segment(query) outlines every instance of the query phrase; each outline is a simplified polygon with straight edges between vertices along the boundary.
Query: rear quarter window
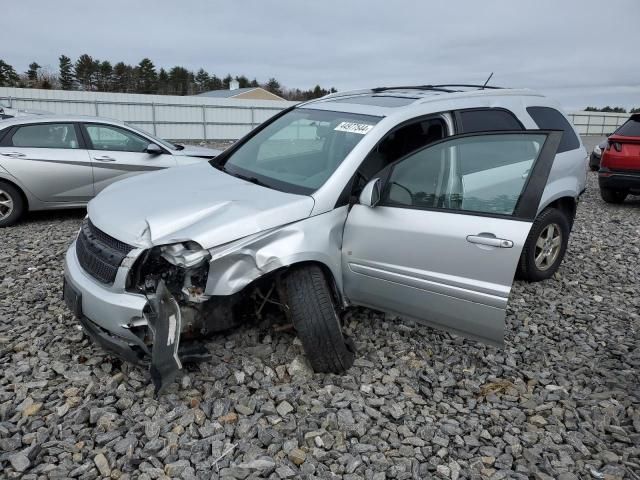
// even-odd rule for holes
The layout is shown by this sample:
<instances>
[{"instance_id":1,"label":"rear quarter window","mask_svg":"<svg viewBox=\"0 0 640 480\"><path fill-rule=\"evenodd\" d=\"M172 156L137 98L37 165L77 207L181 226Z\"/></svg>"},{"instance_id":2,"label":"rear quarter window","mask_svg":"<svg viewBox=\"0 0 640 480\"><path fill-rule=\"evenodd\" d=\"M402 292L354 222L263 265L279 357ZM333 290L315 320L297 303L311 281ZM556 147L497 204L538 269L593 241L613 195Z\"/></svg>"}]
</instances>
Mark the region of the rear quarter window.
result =
<instances>
[{"instance_id":1,"label":"rear quarter window","mask_svg":"<svg viewBox=\"0 0 640 480\"><path fill-rule=\"evenodd\" d=\"M503 109L493 108L480 108L482 109L461 110L456 112L456 120L458 124L458 129L460 133L470 133L492 131L524 130L523 126L513 113Z\"/></svg>"},{"instance_id":2,"label":"rear quarter window","mask_svg":"<svg viewBox=\"0 0 640 480\"><path fill-rule=\"evenodd\" d=\"M566 118L560 112L553 108L547 107L527 107L527 111L538 127L543 130L563 130L563 135L557 153L561 153L579 148L580 142L576 135L574 130Z\"/></svg>"},{"instance_id":3,"label":"rear quarter window","mask_svg":"<svg viewBox=\"0 0 640 480\"><path fill-rule=\"evenodd\" d=\"M615 131L615 135L638 137L640 137L640 116L636 117L633 117L629 119L621 126Z\"/></svg>"}]
</instances>

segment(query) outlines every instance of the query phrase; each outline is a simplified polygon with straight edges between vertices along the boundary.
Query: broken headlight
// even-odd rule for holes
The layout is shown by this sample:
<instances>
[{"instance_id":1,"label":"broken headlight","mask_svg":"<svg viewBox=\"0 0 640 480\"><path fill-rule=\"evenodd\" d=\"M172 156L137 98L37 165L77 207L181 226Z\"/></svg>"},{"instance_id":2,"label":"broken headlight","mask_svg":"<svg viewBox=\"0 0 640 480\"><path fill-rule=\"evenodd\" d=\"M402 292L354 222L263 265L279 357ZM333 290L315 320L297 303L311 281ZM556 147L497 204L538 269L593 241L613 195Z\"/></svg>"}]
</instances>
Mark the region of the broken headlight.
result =
<instances>
[{"instance_id":1,"label":"broken headlight","mask_svg":"<svg viewBox=\"0 0 640 480\"><path fill-rule=\"evenodd\" d=\"M194 242L185 242L160 247L161 257L171 264L178 267L189 268L196 267L206 262L211 256L208 250L204 249Z\"/></svg>"}]
</instances>

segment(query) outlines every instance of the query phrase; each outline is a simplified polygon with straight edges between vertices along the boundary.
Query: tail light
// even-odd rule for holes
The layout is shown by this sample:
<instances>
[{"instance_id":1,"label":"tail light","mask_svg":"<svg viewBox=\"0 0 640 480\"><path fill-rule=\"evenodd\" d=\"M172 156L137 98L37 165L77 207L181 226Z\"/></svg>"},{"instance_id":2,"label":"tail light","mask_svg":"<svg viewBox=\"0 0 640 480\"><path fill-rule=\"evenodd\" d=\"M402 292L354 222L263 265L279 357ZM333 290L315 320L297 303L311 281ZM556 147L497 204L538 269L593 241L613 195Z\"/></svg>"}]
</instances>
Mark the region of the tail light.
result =
<instances>
[{"instance_id":1,"label":"tail light","mask_svg":"<svg viewBox=\"0 0 640 480\"><path fill-rule=\"evenodd\" d=\"M617 152L621 152L622 150L622 144L619 142L613 142L609 141L607 146L607 150L610 150L612 146Z\"/></svg>"}]
</instances>

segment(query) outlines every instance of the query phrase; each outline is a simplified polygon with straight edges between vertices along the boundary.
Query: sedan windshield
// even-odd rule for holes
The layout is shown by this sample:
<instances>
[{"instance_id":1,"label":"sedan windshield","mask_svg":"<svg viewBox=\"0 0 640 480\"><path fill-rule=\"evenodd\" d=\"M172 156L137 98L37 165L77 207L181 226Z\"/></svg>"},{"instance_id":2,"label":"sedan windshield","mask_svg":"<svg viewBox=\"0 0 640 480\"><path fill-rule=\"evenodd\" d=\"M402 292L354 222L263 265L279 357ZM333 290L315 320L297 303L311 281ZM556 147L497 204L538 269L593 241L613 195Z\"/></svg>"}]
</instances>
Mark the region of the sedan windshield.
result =
<instances>
[{"instance_id":1,"label":"sedan windshield","mask_svg":"<svg viewBox=\"0 0 640 480\"><path fill-rule=\"evenodd\" d=\"M224 172L276 189L292 193L309 194L318 189L329 178L344 159L358 143L375 125L380 119L379 117L338 112L307 109L294 109L272 122L233 152L224 165Z\"/></svg>"}]
</instances>

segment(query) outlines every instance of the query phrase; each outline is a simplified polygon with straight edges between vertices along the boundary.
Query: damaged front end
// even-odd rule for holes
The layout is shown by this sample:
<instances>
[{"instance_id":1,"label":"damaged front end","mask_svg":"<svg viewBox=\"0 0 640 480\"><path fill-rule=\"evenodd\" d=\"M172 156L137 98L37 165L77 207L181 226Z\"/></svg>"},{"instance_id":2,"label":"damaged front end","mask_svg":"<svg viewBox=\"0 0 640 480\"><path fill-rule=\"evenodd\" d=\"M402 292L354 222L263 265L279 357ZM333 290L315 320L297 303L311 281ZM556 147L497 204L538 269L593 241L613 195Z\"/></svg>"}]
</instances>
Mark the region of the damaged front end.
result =
<instances>
[{"instance_id":1,"label":"damaged front end","mask_svg":"<svg viewBox=\"0 0 640 480\"><path fill-rule=\"evenodd\" d=\"M189 362L203 360L209 357L206 348L197 340L211 334L228 329L234 325L233 305L239 295L223 296L209 296L204 293L208 276L211 254L193 241L151 248L139 257L131 270L128 281L127 290L145 295L149 301L144 313L148 329L144 329L143 340L151 352L150 373L157 394L172 381L182 366L182 361Z\"/></svg>"}]
</instances>

